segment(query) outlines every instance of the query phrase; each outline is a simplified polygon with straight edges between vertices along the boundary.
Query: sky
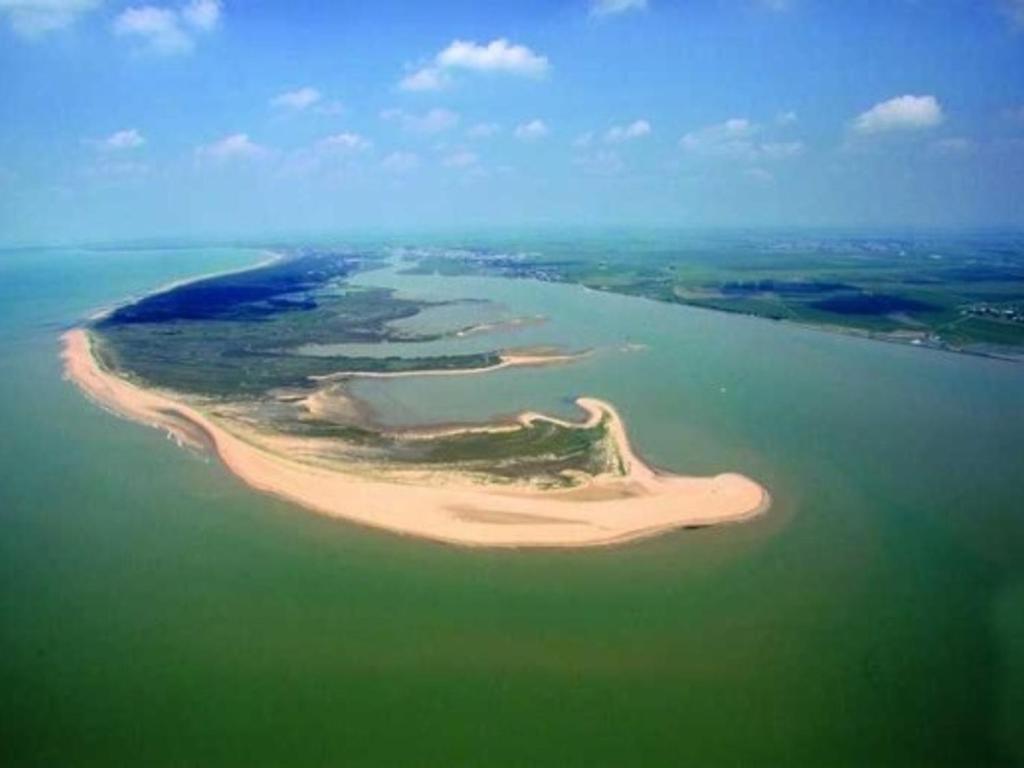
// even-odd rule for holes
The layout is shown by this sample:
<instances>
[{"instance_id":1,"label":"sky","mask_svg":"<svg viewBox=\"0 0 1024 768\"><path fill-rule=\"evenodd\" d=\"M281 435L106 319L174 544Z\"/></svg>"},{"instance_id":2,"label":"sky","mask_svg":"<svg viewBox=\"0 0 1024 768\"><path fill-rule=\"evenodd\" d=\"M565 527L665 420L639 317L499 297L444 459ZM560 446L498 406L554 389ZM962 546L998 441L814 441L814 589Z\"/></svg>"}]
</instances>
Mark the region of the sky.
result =
<instances>
[{"instance_id":1,"label":"sky","mask_svg":"<svg viewBox=\"0 0 1024 768\"><path fill-rule=\"evenodd\" d=\"M959 228L1024 227L1024 0L520 0L508 3L275 0L185 0L124 3L116 0L0 0L0 242L47 243L135 238L327 234L372 229L404 230L534 226L587 226Z\"/></svg>"}]
</instances>

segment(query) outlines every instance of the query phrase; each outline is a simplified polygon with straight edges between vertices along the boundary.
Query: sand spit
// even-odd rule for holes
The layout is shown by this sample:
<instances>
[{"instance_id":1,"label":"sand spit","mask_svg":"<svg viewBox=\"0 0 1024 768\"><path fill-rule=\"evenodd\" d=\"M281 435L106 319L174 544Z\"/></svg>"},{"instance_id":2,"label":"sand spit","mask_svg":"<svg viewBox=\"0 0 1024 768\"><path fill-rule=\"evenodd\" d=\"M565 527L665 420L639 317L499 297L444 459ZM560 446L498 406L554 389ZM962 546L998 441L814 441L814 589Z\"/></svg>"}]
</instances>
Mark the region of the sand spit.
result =
<instances>
[{"instance_id":1,"label":"sand spit","mask_svg":"<svg viewBox=\"0 0 1024 768\"><path fill-rule=\"evenodd\" d=\"M524 329L533 326L542 325L548 321L544 315L534 315L526 317L517 317L501 321L482 323L465 327L456 331L453 335L458 338L476 335L480 335L504 331L512 331Z\"/></svg>"},{"instance_id":2,"label":"sand spit","mask_svg":"<svg viewBox=\"0 0 1024 768\"><path fill-rule=\"evenodd\" d=\"M590 350L576 353L533 353L526 351L518 352L510 350L499 354L499 362L492 365L473 368L430 369L401 371L341 371L334 373L308 376L310 381L325 382L357 378L374 378L378 379L466 375L493 372L512 367L537 367L575 362L591 355Z\"/></svg>"},{"instance_id":3,"label":"sand spit","mask_svg":"<svg viewBox=\"0 0 1024 768\"><path fill-rule=\"evenodd\" d=\"M544 490L473 484L453 473L449 479L440 472L423 485L352 474L303 463L278 452L254 445L197 408L174 399L171 394L143 388L101 369L92 352L90 337L84 329L75 329L63 335L65 374L94 401L120 416L165 430L184 443L203 446L216 453L226 467L254 489L269 493L323 514L390 531L463 546L521 547L578 547L616 544L688 526L702 526L746 520L766 510L771 500L765 489L747 477L730 473L704 478L660 474L643 463L632 451L622 420L609 404L585 397L578 400L592 426L606 417L626 475L602 475L570 490ZM521 414L520 420L550 419L542 414Z\"/></svg>"}]
</instances>

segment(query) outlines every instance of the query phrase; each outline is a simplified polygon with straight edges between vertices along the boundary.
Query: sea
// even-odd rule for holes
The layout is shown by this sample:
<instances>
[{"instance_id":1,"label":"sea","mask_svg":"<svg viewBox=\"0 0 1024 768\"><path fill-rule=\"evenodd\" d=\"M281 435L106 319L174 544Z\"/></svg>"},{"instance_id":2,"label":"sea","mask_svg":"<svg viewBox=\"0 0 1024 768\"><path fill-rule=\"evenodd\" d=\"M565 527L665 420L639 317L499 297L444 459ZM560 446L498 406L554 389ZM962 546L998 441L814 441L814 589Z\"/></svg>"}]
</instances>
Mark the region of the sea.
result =
<instances>
[{"instance_id":1,"label":"sea","mask_svg":"<svg viewBox=\"0 0 1024 768\"><path fill-rule=\"evenodd\" d=\"M588 353L574 363L466 376L363 380L356 389L382 420L396 425L485 420L531 408L572 417L579 394L603 398L620 409L637 452L656 467L688 475L740 471L770 488L774 503L767 515L743 524L677 532L622 546L582 550L485 550L438 544L328 519L248 488L208 456L180 448L163 434L105 413L62 378L59 335L95 311L189 276L252 265L266 257L261 247L184 244L0 250L0 762L4 765L817 766L965 766L1024 765L1024 364L887 343L536 280L403 274L400 261L353 279L439 303L403 325L414 332L485 326L433 342L391 344L370 354L425 354L543 346ZM384 248L396 238L354 246Z\"/></svg>"}]
</instances>

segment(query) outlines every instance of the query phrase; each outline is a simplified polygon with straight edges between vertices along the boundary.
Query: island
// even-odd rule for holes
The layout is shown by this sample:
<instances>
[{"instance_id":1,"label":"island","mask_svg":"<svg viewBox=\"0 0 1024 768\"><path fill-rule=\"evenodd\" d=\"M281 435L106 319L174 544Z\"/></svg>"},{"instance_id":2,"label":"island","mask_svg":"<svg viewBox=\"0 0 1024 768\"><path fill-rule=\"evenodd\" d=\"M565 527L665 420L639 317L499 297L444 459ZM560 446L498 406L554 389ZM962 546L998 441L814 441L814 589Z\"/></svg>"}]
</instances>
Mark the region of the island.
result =
<instances>
[{"instance_id":1,"label":"island","mask_svg":"<svg viewBox=\"0 0 1024 768\"><path fill-rule=\"evenodd\" d=\"M348 279L357 272L381 266L378 257L328 251L300 251L243 270L176 284L98 315L63 335L64 372L88 397L117 415L164 430L181 444L216 455L224 466L250 486L323 514L398 533L457 545L503 547L580 547L617 544L673 530L746 520L766 511L771 496L758 482L732 471L709 477L680 476L651 468L633 451L621 415L608 403L584 396L575 400L583 415L578 422L530 412L492 422L394 428L380 421L352 391L351 382L367 377L485 375L504 368L569 364L586 353L552 349L499 349L475 354L418 356L355 356L330 352L336 345L427 341L442 336L401 330L394 321L413 317L432 304L386 290L355 285Z\"/></svg>"}]
</instances>

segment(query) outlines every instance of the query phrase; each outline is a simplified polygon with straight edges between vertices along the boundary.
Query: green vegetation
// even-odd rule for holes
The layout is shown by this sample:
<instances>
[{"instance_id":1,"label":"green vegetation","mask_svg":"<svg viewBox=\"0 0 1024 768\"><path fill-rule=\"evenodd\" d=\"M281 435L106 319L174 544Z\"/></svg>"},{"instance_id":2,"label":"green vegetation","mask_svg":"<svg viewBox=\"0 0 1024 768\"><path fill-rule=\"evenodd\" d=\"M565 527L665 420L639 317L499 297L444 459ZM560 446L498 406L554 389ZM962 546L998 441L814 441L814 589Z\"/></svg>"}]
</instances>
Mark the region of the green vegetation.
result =
<instances>
[{"instance_id":1,"label":"green vegetation","mask_svg":"<svg viewBox=\"0 0 1024 768\"><path fill-rule=\"evenodd\" d=\"M416 256L408 271L417 273L478 274L578 283L590 288L699 307L869 334L877 337L966 351L1019 353L1024 341L1024 241L1010 236L963 237L853 238L800 235L764 238L663 236L644 241L604 236L599 243L585 240L530 243L530 251L496 253L483 244L456 250L439 250Z\"/></svg>"},{"instance_id":2,"label":"green vegetation","mask_svg":"<svg viewBox=\"0 0 1024 768\"><path fill-rule=\"evenodd\" d=\"M480 368L500 362L498 352L423 358L316 356L300 353L302 345L433 340L434 336L397 335L387 324L416 314L431 304L397 297L388 289L353 289L344 284L344 277L357 269L360 262L350 256L315 254L302 256L259 269L197 281L122 307L93 326L101 361L109 368L151 385L211 397L257 397L274 389L310 386L310 377L349 372L404 372L418 370Z\"/></svg>"},{"instance_id":3,"label":"green vegetation","mask_svg":"<svg viewBox=\"0 0 1024 768\"><path fill-rule=\"evenodd\" d=\"M422 441L401 441L390 455L396 460L453 467L470 472L486 474L509 480L528 477L544 485L566 485L571 483L571 475L565 473L580 472L592 475L614 470L617 466L614 451L606 450L607 424L603 422L593 427L573 428L546 421L537 421L506 431L484 432L464 432Z\"/></svg>"},{"instance_id":4,"label":"green vegetation","mask_svg":"<svg viewBox=\"0 0 1024 768\"><path fill-rule=\"evenodd\" d=\"M460 355L410 357L334 356L301 352L311 345L428 341L438 335L411 335L390 325L393 321L413 316L433 304L398 297L389 289L354 288L345 281L350 274L375 260L330 253L304 253L267 267L196 281L121 307L93 325L94 350L104 368L145 384L218 401L213 413L228 420L240 412L264 430L323 440L320 453L325 460L381 462L408 469L453 469L499 482L523 480L546 486L571 486L581 473L591 475L620 468L608 449L606 424L580 429L542 421L501 430L456 432L429 438L405 437L384 432L360 417L312 418L301 402L301 393L311 393L319 386L313 377L358 372L400 372L484 368L501 362L497 351Z\"/></svg>"}]
</instances>

